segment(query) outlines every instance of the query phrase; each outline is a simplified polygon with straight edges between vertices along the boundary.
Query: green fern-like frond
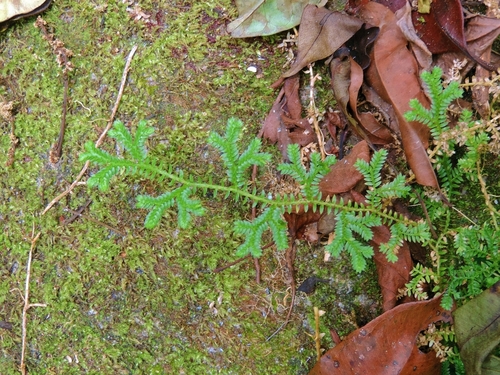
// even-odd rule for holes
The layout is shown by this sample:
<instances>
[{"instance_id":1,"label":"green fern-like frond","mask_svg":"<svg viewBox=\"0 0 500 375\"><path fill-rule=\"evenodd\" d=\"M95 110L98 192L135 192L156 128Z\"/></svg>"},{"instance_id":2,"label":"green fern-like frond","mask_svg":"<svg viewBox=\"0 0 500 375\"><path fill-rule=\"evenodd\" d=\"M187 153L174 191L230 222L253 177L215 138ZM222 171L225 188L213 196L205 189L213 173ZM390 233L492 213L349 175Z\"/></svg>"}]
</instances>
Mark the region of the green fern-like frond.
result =
<instances>
[{"instance_id":1,"label":"green fern-like frond","mask_svg":"<svg viewBox=\"0 0 500 375\"><path fill-rule=\"evenodd\" d=\"M375 226L381 225L381 219L373 215L367 215L363 216L343 211L338 213L336 217L335 234L334 240L326 246L326 250L334 256L338 257L343 250L347 251L350 255L353 267L358 272L363 271L366 267L366 259L373 257L373 248L357 239L359 235L364 241L368 241L372 239L373 235L371 228Z\"/></svg>"},{"instance_id":2,"label":"green fern-like frond","mask_svg":"<svg viewBox=\"0 0 500 375\"><path fill-rule=\"evenodd\" d=\"M109 166L103 168L90 177L87 181L87 186L92 187L96 186L102 191L108 191L112 178L120 172L120 167L116 166Z\"/></svg>"},{"instance_id":3,"label":"green fern-like frond","mask_svg":"<svg viewBox=\"0 0 500 375\"><path fill-rule=\"evenodd\" d=\"M301 186L304 196L308 199L313 199L319 197L319 190L318 185L322 178L330 171L330 167L336 163L336 158L333 156L329 156L322 161L319 153L312 153L310 161L310 167L308 171L302 164L299 145L295 144L290 144L287 150L290 163L283 163L278 166L278 170L283 174L289 175L295 179Z\"/></svg>"},{"instance_id":4,"label":"green fern-like frond","mask_svg":"<svg viewBox=\"0 0 500 375\"><path fill-rule=\"evenodd\" d=\"M278 249L281 250L288 248L287 231L287 225L282 216L283 212L280 208L274 207L268 207L256 218L252 221L237 221L234 225L234 229L235 233L245 236L245 242L237 248L237 256L245 256L249 254L255 257L259 257L262 255L261 244L262 236L265 230L271 229L273 239Z\"/></svg>"},{"instance_id":5,"label":"green fern-like frond","mask_svg":"<svg viewBox=\"0 0 500 375\"><path fill-rule=\"evenodd\" d=\"M375 207L380 208L383 200L388 200L406 197L410 191L410 187L406 185L405 178L404 176L400 174L393 180L384 184L382 182L381 171L388 155L386 149L381 149L373 154L371 161L369 163L359 158L354 165L363 176L366 184L369 188L366 194L366 201Z\"/></svg>"},{"instance_id":6,"label":"green fern-like frond","mask_svg":"<svg viewBox=\"0 0 500 375\"><path fill-rule=\"evenodd\" d=\"M136 206L139 208L144 208L150 210L150 211L145 220L145 228L152 229L158 225L166 210L176 204L177 204L177 210L178 224L180 228L187 228L191 221L192 215L197 216L202 216L204 213L204 209L202 206L200 201L196 199L191 199L192 189L188 187L181 187L171 191L167 192L157 197L152 197L148 195L141 195L137 197L137 202Z\"/></svg>"},{"instance_id":7,"label":"green fern-like frond","mask_svg":"<svg viewBox=\"0 0 500 375\"><path fill-rule=\"evenodd\" d=\"M449 129L449 123L447 117L447 109L453 100L461 97L463 92L458 83L454 81L450 83L447 87L443 88L441 80L442 71L439 67L435 67L431 72L423 72L421 76L423 82L426 90L431 100L431 108L427 109L415 99L410 101L411 111L405 113L405 118L409 121L418 121L428 125L434 138L438 138L443 132Z\"/></svg>"},{"instance_id":8,"label":"green fern-like frond","mask_svg":"<svg viewBox=\"0 0 500 375\"><path fill-rule=\"evenodd\" d=\"M240 135L242 134L243 124L241 120L234 118L230 118L227 123L226 131L224 137L212 131L208 138L208 142L215 147L221 152L221 156L226 168L230 183L235 186L243 187L246 183L245 171L251 166L255 165L262 166L271 159L271 154L260 152L261 142L257 137L252 140L247 148L241 155L238 147Z\"/></svg>"},{"instance_id":9,"label":"green fern-like frond","mask_svg":"<svg viewBox=\"0 0 500 375\"><path fill-rule=\"evenodd\" d=\"M292 212L302 207L321 212L335 213L338 217L335 240L328 250L337 255L344 249L350 254L355 270L360 271L365 268L367 259L373 255L373 249L366 244L373 236L371 228L384 223L388 225L400 223L409 227L416 226L395 213L383 210L369 201L365 204L354 203L328 197L323 201L319 191L319 183L335 162L335 158L329 157L322 161L318 153L312 154L308 171L301 163L299 147L295 144L289 147L290 163L278 166L282 173L290 175L302 185L302 193L297 196L289 195L272 195L263 191L249 190L244 177L245 171L254 164L263 165L271 156L260 152L260 140L254 138L243 153L239 153L238 143L242 130L242 121L230 118L224 137L212 132L210 142L221 151L231 185L214 183L209 176L206 181L184 173L173 166L162 166L161 162L147 155L146 141L153 131L143 122L139 123L135 135L131 135L127 128L121 122L117 122L109 134L122 144L126 151L123 156L115 156L99 149L89 142L85 146L85 151L79 159L97 163L102 169L89 178L88 185L105 189L109 188L112 178L119 173L125 176L137 176L164 182L171 189L158 197L143 195L137 196L137 207L149 210L145 220L145 228L152 228L157 226L168 209L176 212L179 227L184 228L188 226L194 216L201 216L205 212L199 200L192 197L197 190L205 194L208 190L244 203L249 201L253 207L259 207L263 212L253 221L239 221L235 223L234 231L245 236L245 242L237 249L237 254L243 256L249 254L260 257L262 236L266 230L270 230L274 241L278 249L284 249L288 247L287 225L283 217L284 212ZM405 190L404 179L399 178L386 184L382 184L380 175L383 162L386 156L383 151L374 155L372 162L364 165L367 178L379 200L402 195ZM405 233L410 233L414 229L410 229Z\"/></svg>"},{"instance_id":10,"label":"green fern-like frond","mask_svg":"<svg viewBox=\"0 0 500 375\"><path fill-rule=\"evenodd\" d=\"M381 184L381 171L383 167L387 157L387 150L382 149L374 153L369 163L362 159L357 160L354 165L363 176L365 180L366 185L373 188L378 188Z\"/></svg>"},{"instance_id":11,"label":"green fern-like frond","mask_svg":"<svg viewBox=\"0 0 500 375\"><path fill-rule=\"evenodd\" d=\"M117 140L131 155L136 161L145 161L147 154L145 143L149 137L153 134L154 128L147 126L147 122L145 120L141 120L138 124L134 137L130 132L126 126L120 120L115 121L112 129L108 132L109 136Z\"/></svg>"}]
</instances>

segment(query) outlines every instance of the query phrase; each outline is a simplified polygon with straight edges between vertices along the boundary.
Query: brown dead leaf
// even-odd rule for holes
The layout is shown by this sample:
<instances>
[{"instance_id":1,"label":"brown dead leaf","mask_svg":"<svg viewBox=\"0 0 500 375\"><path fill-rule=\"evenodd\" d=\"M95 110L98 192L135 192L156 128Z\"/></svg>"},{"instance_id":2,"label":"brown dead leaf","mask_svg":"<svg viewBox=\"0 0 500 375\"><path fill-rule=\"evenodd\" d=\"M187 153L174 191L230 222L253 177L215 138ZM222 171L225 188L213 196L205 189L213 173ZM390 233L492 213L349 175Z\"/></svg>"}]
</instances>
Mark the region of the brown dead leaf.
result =
<instances>
[{"instance_id":1,"label":"brown dead leaf","mask_svg":"<svg viewBox=\"0 0 500 375\"><path fill-rule=\"evenodd\" d=\"M317 230L311 228L316 228L316 225L321 216L321 215L318 211L314 212L311 209L306 212L302 207L297 214L296 212L289 213L285 213L284 216L285 220L287 221L289 234L294 239L305 239L310 242L314 242L318 239L317 236ZM314 234L316 237L315 239Z\"/></svg>"},{"instance_id":2,"label":"brown dead leaf","mask_svg":"<svg viewBox=\"0 0 500 375\"><path fill-rule=\"evenodd\" d=\"M362 68L352 59L350 59L350 81L351 83L349 87L349 104L354 116L364 129L369 140L373 144L378 144L380 145L387 144L393 141L391 133L385 126L379 123L372 113L366 112L362 113L357 110L358 101L357 100L360 89L363 83L364 74Z\"/></svg>"},{"instance_id":3,"label":"brown dead leaf","mask_svg":"<svg viewBox=\"0 0 500 375\"><path fill-rule=\"evenodd\" d=\"M440 362L433 350L428 353L421 353L416 346L416 339L420 331L425 330L429 324L441 321L447 322L451 321L451 315L440 307L441 299L440 297L427 301L413 302L400 305L384 313L363 327L353 332L342 342L325 353L309 373L309 375L333 375L337 374L348 375L360 374L381 375L420 375L427 375L440 374L441 367Z\"/></svg>"},{"instance_id":4,"label":"brown dead leaf","mask_svg":"<svg viewBox=\"0 0 500 375\"><path fill-rule=\"evenodd\" d=\"M310 63L324 59L331 55L353 36L362 26L363 22L358 19L339 12L333 12L323 8L319 8L313 5L307 5L304 9L301 20L299 32L297 58L289 70L282 75L282 77L289 77L299 72Z\"/></svg>"},{"instance_id":5,"label":"brown dead leaf","mask_svg":"<svg viewBox=\"0 0 500 375\"><path fill-rule=\"evenodd\" d=\"M266 118L258 136L269 140L273 143L277 143L284 160L288 160L287 148L289 144L294 143L304 146L316 140L316 136L309 122L301 117L302 109L299 96L299 74L284 79L284 85L281 90L270 111Z\"/></svg>"},{"instance_id":6,"label":"brown dead leaf","mask_svg":"<svg viewBox=\"0 0 500 375\"><path fill-rule=\"evenodd\" d=\"M429 50L424 41L418 36L412 21L412 9L409 2L405 1L404 6L395 12L395 15L397 19L397 23L406 38L410 43L412 51L416 58L419 65L422 70L430 70L432 63L432 54Z\"/></svg>"},{"instance_id":7,"label":"brown dead leaf","mask_svg":"<svg viewBox=\"0 0 500 375\"><path fill-rule=\"evenodd\" d=\"M398 251L398 260L394 263L388 261L386 255L380 252L380 244L388 242L391 236L389 228L385 225L372 228L373 237L370 243L374 249L374 260L377 268L378 280L380 286L383 299L383 310L388 311L396 306L398 291L403 288L410 280L410 272L413 267L413 262L411 258L410 248L405 241Z\"/></svg>"},{"instance_id":8,"label":"brown dead leaf","mask_svg":"<svg viewBox=\"0 0 500 375\"><path fill-rule=\"evenodd\" d=\"M418 36L426 45L430 52L434 54L438 54L452 52L460 52L468 58L489 71L495 70L495 66L479 58L480 54L471 51L466 42L464 23L463 9L460 0L433 0L430 5L430 13L423 13L413 10L411 16L413 25ZM393 13L406 6L408 2L405 0L376 0L376 2L388 7Z\"/></svg>"},{"instance_id":9,"label":"brown dead leaf","mask_svg":"<svg viewBox=\"0 0 500 375\"><path fill-rule=\"evenodd\" d=\"M374 118L373 114L369 113L358 113L357 108L357 99L359 90L363 82L363 69L356 63L352 57L342 56L332 59L330 64L331 80L332 89L338 105L357 134L371 145L376 144L386 144L392 141L391 133ZM351 108L352 116L347 107Z\"/></svg>"},{"instance_id":10,"label":"brown dead leaf","mask_svg":"<svg viewBox=\"0 0 500 375\"><path fill-rule=\"evenodd\" d=\"M353 147L349 155L332 166L329 173L319 182L319 189L323 196L323 197L330 196L350 191L351 190L362 184L363 177L359 171L354 166L355 160L361 159L370 162L370 150L366 141L361 141Z\"/></svg>"},{"instance_id":11,"label":"brown dead leaf","mask_svg":"<svg viewBox=\"0 0 500 375\"><path fill-rule=\"evenodd\" d=\"M371 55L372 62L366 73L367 83L378 93L380 97L393 106L399 125L403 147L408 163L415 175L419 184L438 188L438 182L426 151L430 134L427 126L418 122L407 122L404 117L404 113L410 110L409 104L410 100L415 98L421 102L424 106L429 107L429 102L419 82L418 73L418 65L413 55L406 47L407 41L397 24L395 16L387 7L374 2L370 2L361 7L358 14L366 22L380 27L380 33L377 40L374 44Z\"/></svg>"}]
</instances>

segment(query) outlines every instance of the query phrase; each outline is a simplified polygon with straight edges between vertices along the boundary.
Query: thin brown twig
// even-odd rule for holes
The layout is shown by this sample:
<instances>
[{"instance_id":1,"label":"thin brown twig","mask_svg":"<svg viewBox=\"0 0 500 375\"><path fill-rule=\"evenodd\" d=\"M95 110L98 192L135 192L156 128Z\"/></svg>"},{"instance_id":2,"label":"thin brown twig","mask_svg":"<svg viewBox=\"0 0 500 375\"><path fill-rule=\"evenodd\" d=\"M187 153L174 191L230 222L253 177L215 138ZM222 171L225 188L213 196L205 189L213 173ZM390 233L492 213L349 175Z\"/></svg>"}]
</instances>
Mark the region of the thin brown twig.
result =
<instances>
[{"instance_id":1,"label":"thin brown twig","mask_svg":"<svg viewBox=\"0 0 500 375\"><path fill-rule=\"evenodd\" d=\"M126 233L123 232L109 225L95 219L90 216L78 212L70 209L67 209L68 211L77 217L81 217L85 219L93 222L99 225L103 226L116 233L122 236L126 236Z\"/></svg>"},{"instance_id":2,"label":"thin brown twig","mask_svg":"<svg viewBox=\"0 0 500 375\"><path fill-rule=\"evenodd\" d=\"M243 261L249 258L250 256L251 255L246 255L248 256L243 257L231 262L226 264L223 266L217 268L212 271L214 273L218 273L226 269Z\"/></svg>"},{"instance_id":3,"label":"thin brown twig","mask_svg":"<svg viewBox=\"0 0 500 375\"><path fill-rule=\"evenodd\" d=\"M95 144L97 148L101 145L107 133L112 126L121 100L126 82L127 77L130 69L131 61L137 49L137 46L134 46L130 52L127 59L123 73L119 91L110 118L106 127L103 131L98 139ZM76 185L85 183L80 183L80 180L86 172L91 162L87 161L82 169L76 178L70 186L64 192L60 194L49 203L46 207L42 213L42 215L46 213L52 206L72 191Z\"/></svg>"},{"instance_id":4,"label":"thin brown twig","mask_svg":"<svg viewBox=\"0 0 500 375\"><path fill-rule=\"evenodd\" d=\"M63 84L64 88L63 95L62 114L59 134L57 142L52 147L50 153L50 162L54 164L58 162L62 153L62 147L66 125L66 118L68 102L69 71L70 73L73 69L73 65L69 59L73 56L73 52L65 47L64 43L55 37L55 35L49 32L47 26L47 22L43 18L39 16L34 25L41 30L43 37L49 44L51 46L57 62L62 69L63 73Z\"/></svg>"},{"instance_id":5,"label":"thin brown twig","mask_svg":"<svg viewBox=\"0 0 500 375\"><path fill-rule=\"evenodd\" d=\"M321 155L321 159L324 160L326 156L326 152L324 146L324 137L319 127L318 118L318 110L315 104L315 96L314 89L316 80L321 80L320 74L314 75L313 69L313 65L311 62L308 66L310 77L309 98L309 102L308 115L313 125L316 135L318 139L318 143Z\"/></svg>"},{"instance_id":6,"label":"thin brown twig","mask_svg":"<svg viewBox=\"0 0 500 375\"><path fill-rule=\"evenodd\" d=\"M26 352L27 320L27 311L32 307L45 307L48 305L39 303L31 304L29 302L29 287L31 271L32 255L34 249L37 241L41 234L40 232L35 235L35 229L33 224L31 245L30 249L27 263L26 278L25 286L24 303L22 317L22 342L21 357L20 370L22 375L26 375L25 352Z\"/></svg>"},{"instance_id":7,"label":"thin brown twig","mask_svg":"<svg viewBox=\"0 0 500 375\"><path fill-rule=\"evenodd\" d=\"M63 220L62 225L67 225L71 223L81 216L81 215L86 208L93 202L91 201L93 200L89 199L80 207L78 208L72 216Z\"/></svg>"},{"instance_id":8,"label":"thin brown twig","mask_svg":"<svg viewBox=\"0 0 500 375\"><path fill-rule=\"evenodd\" d=\"M54 164L58 162L62 154L62 148L66 126L66 119L68 103L68 94L69 80L67 71L65 70L63 73L64 86L63 99L61 121L59 135L56 144L54 144L50 153L50 161Z\"/></svg>"}]
</instances>

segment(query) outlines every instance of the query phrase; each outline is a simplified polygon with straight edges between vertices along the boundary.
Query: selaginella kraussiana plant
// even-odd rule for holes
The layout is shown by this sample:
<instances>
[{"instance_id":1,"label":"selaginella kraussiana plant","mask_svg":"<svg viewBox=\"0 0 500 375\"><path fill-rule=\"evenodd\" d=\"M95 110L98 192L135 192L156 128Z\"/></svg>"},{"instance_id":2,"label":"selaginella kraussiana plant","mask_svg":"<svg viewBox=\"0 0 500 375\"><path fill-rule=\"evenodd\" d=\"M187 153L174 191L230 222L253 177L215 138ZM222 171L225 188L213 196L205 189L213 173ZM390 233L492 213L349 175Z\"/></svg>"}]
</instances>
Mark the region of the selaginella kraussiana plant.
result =
<instances>
[{"instance_id":1,"label":"selaginella kraussiana plant","mask_svg":"<svg viewBox=\"0 0 500 375\"><path fill-rule=\"evenodd\" d=\"M162 161L148 155L146 141L155 131L144 121L139 121L135 135L131 134L122 122L116 121L109 135L123 145L126 151L125 156L119 157L97 148L90 141L85 144L85 152L80 155L80 161L89 161L99 166L100 170L88 179L88 186L97 186L103 191L107 190L117 174L161 181L167 180L171 189L158 196L141 195L137 196L137 207L150 210L144 222L147 229L158 225L167 209L176 207L179 228L186 228L194 217L206 214L200 198L209 190L216 194L223 194L244 204L256 206L260 213L253 221L238 220L234 222L234 232L244 236L244 241L237 249L237 256L253 255L258 258L262 253L262 234L269 229L276 247L281 250L288 248L287 224L282 215L286 212L294 212L302 207L309 210L336 214L335 238L325 249L337 256L344 250L349 253L354 269L360 273L366 266L366 260L373 256L373 248L366 243L373 237L372 227L385 224L390 227L392 236L386 244L382 244L381 249L391 261L396 261L398 248L404 240L425 243L431 238L425 221L412 221L397 213L383 207L383 200L407 197L409 190L402 175L387 183L382 183L381 170L387 156L385 149L375 152L370 163L359 161L355 165L364 177L368 190L364 204L345 202L334 197L322 197L318 184L337 160L332 155L322 160L318 153L312 153L308 170L303 166L298 145L289 145L288 150L289 163L282 163L277 168L282 174L291 176L301 187L301 192L298 196L271 194L265 191L249 190L247 186L248 170L253 165L263 166L271 160L271 155L261 151L261 141L257 138L252 139L244 151L240 151L243 123L235 118L230 118L223 136L212 131L207 141L220 151L228 176L217 183L210 178L202 180L189 175L171 165L163 165Z\"/></svg>"}]
</instances>

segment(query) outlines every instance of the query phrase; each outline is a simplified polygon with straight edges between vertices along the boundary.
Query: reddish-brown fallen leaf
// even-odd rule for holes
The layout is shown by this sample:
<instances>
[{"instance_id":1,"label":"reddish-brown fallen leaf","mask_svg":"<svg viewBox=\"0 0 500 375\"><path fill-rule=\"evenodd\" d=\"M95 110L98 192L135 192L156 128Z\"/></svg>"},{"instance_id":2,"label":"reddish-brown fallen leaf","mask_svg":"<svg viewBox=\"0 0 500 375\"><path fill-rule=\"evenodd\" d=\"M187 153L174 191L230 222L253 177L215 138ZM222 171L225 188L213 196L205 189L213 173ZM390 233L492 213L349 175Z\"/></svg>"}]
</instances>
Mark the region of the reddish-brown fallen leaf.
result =
<instances>
[{"instance_id":1,"label":"reddish-brown fallen leaf","mask_svg":"<svg viewBox=\"0 0 500 375\"><path fill-rule=\"evenodd\" d=\"M330 65L331 79L331 85L337 104L348 120L354 131L371 145L376 144L386 144L392 141L391 133L387 129L379 123L371 113L358 113L357 108L357 103L358 93L363 81L363 69L356 63L352 57L344 56L332 58ZM347 108L351 108L352 116Z\"/></svg>"},{"instance_id":2,"label":"reddish-brown fallen leaf","mask_svg":"<svg viewBox=\"0 0 500 375\"><path fill-rule=\"evenodd\" d=\"M395 12L395 15L398 20L398 25L408 41L410 42L411 49L419 65L422 70L430 70L433 61L432 58L432 54L424 42L418 35L413 24L412 17L412 9L409 2L405 1L404 6Z\"/></svg>"},{"instance_id":3,"label":"reddish-brown fallen leaf","mask_svg":"<svg viewBox=\"0 0 500 375\"><path fill-rule=\"evenodd\" d=\"M316 140L315 133L307 119L301 118L302 108L299 96L299 74L284 79L284 84L269 113L266 118L258 136L269 140L274 143L278 143L278 147L282 155L284 160L288 160L287 151L288 144L295 143L304 146Z\"/></svg>"},{"instance_id":4,"label":"reddish-brown fallen leaf","mask_svg":"<svg viewBox=\"0 0 500 375\"><path fill-rule=\"evenodd\" d=\"M403 289L410 280L410 272L413 266L409 245L404 241L398 252L398 260L394 263L388 261L386 255L380 251L380 244L388 242L391 236L389 228L385 225L372 228L373 237L370 242L374 249L374 260L377 268L378 280L380 286L383 299L383 310L388 311L396 306L399 289Z\"/></svg>"},{"instance_id":5,"label":"reddish-brown fallen leaf","mask_svg":"<svg viewBox=\"0 0 500 375\"><path fill-rule=\"evenodd\" d=\"M430 14L423 14L416 12L412 12L412 17L417 33L426 44L431 52L435 54L446 52L460 51L468 58L488 70L495 70L494 66L478 57L479 55L470 52L466 42L464 23L463 10L460 0L434 0L431 4L431 10ZM419 20L423 17L423 21Z\"/></svg>"},{"instance_id":6,"label":"reddish-brown fallen leaf","mask_svg":"<svg viewBox=\"0 0 500 375\"><path fill-rule=\"evenodd\" d=\"M366 79L369 85L378 93L380 97L393 106L399 125L403 147L408 163L415 175L419 184L438 188L438 182L431 163L427 155L428 142L430 135L428 127L418 122L407 122L404 117L404 113L410 110L409 101L415 98L421 102L424 106L429 107L429 102L419 82L418 73L418 65L413 55L407 48L407 41L397 24L394 14L386 7L373 1L361 7L358 14L365 21L380 28L380 33L372 49L371 58L372 62L366 73Z\"/></svg>"},{"instance_id":7,"label":"reddish-brown fallen leaf","mask_svg":"<svg viewBox=\"0 0 500 375\"><path fill-rule=\"evenodd\" d=\"M337 374L348 375L360 374L381 375L427 375L440 374L440 361L436 356L435 352L423 353L416 348L416 339L420 331L425 330L429 324L440 321L451 322L451 314L440 307L441 298L435 298L428 301L412 302L400 305L386 312L363 327L353 332L342 342L325 353L309 373L309 375L333 375Z\"/></svg>"},{"instance_id":8,"label":"reddish-brown fallen leaf","mask_svg":"<svg viewBox=\"0 0 500 375\"><path fill-rule=\"evenodd\" d=\"M317 230L313 230L313 233L307 233L311 230L310 226L312 225L316 228L317 226L315 225L318 221L320 219L321 215L318 211L314 212L310 209L306 213L302 206L298 212L286 213L284 215L285 220L287 221L289 234L294 239L304 239L310 242L315 242L318 238L314 238L314 234L317 237Z\"/></svg>"},{"instance_id":9,"label":"reddish-brown fallen leaf","mask_svg":"<svg viewBox=\"0 0 500 375\"><path fill-rule=\"evenodd\" d=\"M366 131L370 142L374 144L387 144L393 141L391 133L385 126L379 123L373 114L368 112L362 113L357 110L358 101L357 100L360 89L363 83L364 74L362 68L352 59L350 59L350 81L351 83L349 87L349 104L354 116Z\"/></svg>"},{"instance_id":10,"label":"reddish-brown fallen leaf","mask_svg":"<svg viewBox=\"0 0 500 375\"><path fill-rule=\"evenodd\" d=\"M353 147L349 155L332 166L329 173L319 182L319 189L323 197L331 196L349 191L353 189L363 181L363 177L359 171L353 166L357 159L361 159L370 162L370 150L366 141L361 141Z\"/></svg>"},{"instance_id":11,"label":"reddish-brown fallen leaf","mask_svg":"<svg viewBox=\"0 0 500 375\"><path fill-rule=\"evenodd\" d=\"M288 71L283 74L281 79L272 86L275 87L281 83L284 77L289 77L299 72L310 63L324 59L331 55L355 34L361 27L363 22L356 18L339 12L332 12L325 8L319 8L313 5L307 5L304 9L301 20L299 32L297 58Z\"/></svg>"},{"instance_id":12,"label":"reddish-brown fallen leaf","mask_svg":"<svg viewBox=\"0 0 500 375\"><path fill-rule=\"evenodd\" d=\"M427 47L433 54L437 54L451 52L461 52L469 59L480 65L490 71L495 70L495 66L479 58L480 54L476 54L468 48L466 41L465 34L463 10L460 0L432 0L430 7L430 13L420 13L415 10L412 11L411 18L417 34ZM407 5L407 0L376 0L376 2L388 7L393 13Z\"/></svg>"}]
</instances>

